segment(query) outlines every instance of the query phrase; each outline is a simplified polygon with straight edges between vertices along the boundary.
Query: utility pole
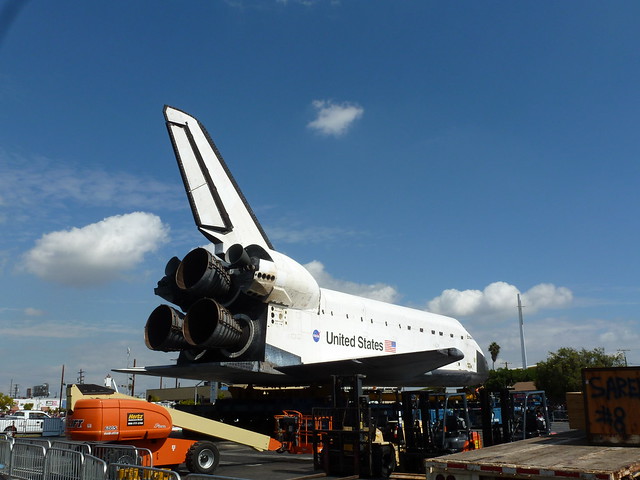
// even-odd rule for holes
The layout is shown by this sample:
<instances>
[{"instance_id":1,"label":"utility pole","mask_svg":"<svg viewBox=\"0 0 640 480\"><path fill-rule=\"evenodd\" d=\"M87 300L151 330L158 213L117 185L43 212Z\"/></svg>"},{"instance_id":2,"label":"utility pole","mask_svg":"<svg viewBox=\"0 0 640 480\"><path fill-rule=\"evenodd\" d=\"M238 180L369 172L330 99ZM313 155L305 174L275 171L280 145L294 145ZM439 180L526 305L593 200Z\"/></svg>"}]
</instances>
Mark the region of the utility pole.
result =
<instances>
[{"instance_id":1,"label":"utility pole","mask_svg":"<svg viewBox=\"0 0 640 480\"><path fill-rule=\"evenodd\" d=\"M65 367L63 363L62 368L60 385L59 404L58 410L61 411L62 407L62 403L64 384L64 377ZM67 408L70 408L70 405L68 405Z\"/></svg>"},{"instance_id":2,"label":"utility pole","mask_svg":"<svg viewBox=\"0 0 640 480\"><path fill-rule=\"evenodd\" d=\"M627 367L628 365L626 354L627 351L630 351L630 349L618 349L618 355L623 357L624 362L624 366Z\"/></svg>"},{"instance_id":3,"label":"utility pole","mask_svg":"<svg viewBox=\"0 0 640 480\"><path fill-rule=\"evenodd\" d=\"M525 371L527 367L527 362L525 342L523 317L522 310L523 307L521 301L520 294L517 294L518 308L519 315L520 337L521 342L522 362L522 367Z\"/></svg>"},{"instance_id":4,"label":"utility pole","mask_svg":"<svg viewBox=\"0 0 640 480\"><path fill-rule=\"evenodd\" d=\"M131 396L135 396L135 375L134 373L131 377ZM134 359L133 362L133 366L135 369L136 365L136 359Z\"/></svg>"}]
</instances>

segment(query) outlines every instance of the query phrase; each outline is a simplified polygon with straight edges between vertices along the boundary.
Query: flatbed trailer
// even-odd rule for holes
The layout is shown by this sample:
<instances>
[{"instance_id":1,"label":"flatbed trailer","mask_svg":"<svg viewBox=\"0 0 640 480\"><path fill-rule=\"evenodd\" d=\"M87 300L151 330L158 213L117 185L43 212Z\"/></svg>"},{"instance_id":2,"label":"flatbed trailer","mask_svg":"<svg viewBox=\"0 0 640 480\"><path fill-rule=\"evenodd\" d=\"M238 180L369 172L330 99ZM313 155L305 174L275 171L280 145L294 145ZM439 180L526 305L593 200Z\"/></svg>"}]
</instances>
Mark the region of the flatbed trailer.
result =
<instances>
[{"instance_id":1,"label":"flatbed trailer","mask_svg":"<svg viewBox=\"0 0 640 480\"><path fill-rule=\"evenodd\" d=\"M518 479L529 479L574 478L588 480L628 480L640 478L640 447L589 444L583 431L574 430L546 437L540 437L424 460L428 480L489 480L505 478Z\"/></svg>"}]
</instances>

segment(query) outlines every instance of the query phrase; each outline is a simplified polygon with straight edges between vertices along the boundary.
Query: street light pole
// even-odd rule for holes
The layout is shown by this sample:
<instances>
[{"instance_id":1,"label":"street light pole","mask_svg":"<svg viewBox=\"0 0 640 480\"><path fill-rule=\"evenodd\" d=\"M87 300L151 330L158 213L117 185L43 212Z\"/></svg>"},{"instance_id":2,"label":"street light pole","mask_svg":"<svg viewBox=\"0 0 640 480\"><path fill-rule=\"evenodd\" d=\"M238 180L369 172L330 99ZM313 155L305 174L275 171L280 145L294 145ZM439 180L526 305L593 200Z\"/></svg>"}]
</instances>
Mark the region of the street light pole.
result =
<instances>
[{"instance_id":1,"label":"street light pole","mask_svg":"<svg viewBox=\"0 0 640 480\"><path fill-rule=\"evenodd\" d=\"M519 316L520 338L521 342L522 362L522 367L524 371L527 367L527 362L525 342L523 317L522 310L523 307L521 301L520 294L517 294Z\"/></svg>"}]
</instances>

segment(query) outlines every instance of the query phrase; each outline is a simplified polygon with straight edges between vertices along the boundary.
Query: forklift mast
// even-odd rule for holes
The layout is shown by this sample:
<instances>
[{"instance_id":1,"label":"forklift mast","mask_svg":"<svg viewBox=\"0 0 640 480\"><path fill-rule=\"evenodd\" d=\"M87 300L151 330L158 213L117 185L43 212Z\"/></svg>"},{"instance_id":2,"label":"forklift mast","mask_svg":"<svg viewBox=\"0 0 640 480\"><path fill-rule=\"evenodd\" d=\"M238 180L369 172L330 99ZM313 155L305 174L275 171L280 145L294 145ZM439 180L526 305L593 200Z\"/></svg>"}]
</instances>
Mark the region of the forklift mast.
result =
<instances>
[{"instance_id":1,"label":"forklift mast","mask_svg":"<svg viewBox=\"0 0 640 480\"><path fill-rule=\"evenodd\" d=\"M479 448L479 436L471 431L466 394L462 393L436 393L425 391L406 391L401 393L402 428L404 435L404 440L400 453L400 465L403 470L409 472L419 472L424 471L422 465L425 458Z\"/></svg>"},{"instance_id":2,"label":"forklift mast","mask_svg":"<svg viewBox=\"0 0 640 480\"><path fill-rule=\"evenodd\" d=\"M324 470L327 475L357 475L367 477L388 477L396 466L396 451L394 445L383 440L382 435L378 429L369 404L369 397L362 394L362 375L336 377L333 383L333 408L313 408L314 440L321 444L314 446L314 464L316 468Z\"/></svg>"}]
</instances>

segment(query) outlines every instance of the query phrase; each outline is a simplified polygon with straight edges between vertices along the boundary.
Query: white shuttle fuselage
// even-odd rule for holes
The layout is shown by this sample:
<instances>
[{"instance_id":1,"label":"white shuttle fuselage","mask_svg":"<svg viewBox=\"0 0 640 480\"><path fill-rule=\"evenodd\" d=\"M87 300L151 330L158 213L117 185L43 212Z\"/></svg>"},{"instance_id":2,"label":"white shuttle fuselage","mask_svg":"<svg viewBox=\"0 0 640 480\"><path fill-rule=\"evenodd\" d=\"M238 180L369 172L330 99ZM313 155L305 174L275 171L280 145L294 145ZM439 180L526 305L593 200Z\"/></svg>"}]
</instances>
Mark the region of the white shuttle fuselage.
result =
<instances>
[{"instance_id":1,"label":"white shuttle fuselage","mask_svg":"<svg viewBox=\"0 0 640 480\"><path fill-rule=\"evenodd\" d=\"M319 311L307 310L294 310L273 304L269 308L266 343L299 355L303 363L322 363L328 359L339 360L373 356L385 356L391 354L406 354L423 351L454 348L463 353L465 357L439 369L450 371L453 376L457 373L476 371L479 347L473 338L459 322L452 318L330 290L320 289Z\"/></svg>"}]
</instances>

